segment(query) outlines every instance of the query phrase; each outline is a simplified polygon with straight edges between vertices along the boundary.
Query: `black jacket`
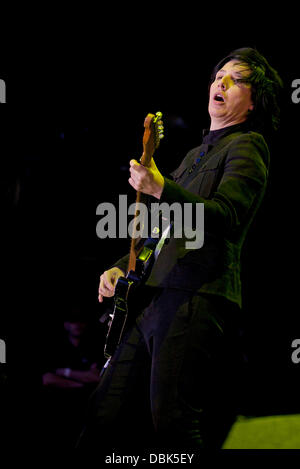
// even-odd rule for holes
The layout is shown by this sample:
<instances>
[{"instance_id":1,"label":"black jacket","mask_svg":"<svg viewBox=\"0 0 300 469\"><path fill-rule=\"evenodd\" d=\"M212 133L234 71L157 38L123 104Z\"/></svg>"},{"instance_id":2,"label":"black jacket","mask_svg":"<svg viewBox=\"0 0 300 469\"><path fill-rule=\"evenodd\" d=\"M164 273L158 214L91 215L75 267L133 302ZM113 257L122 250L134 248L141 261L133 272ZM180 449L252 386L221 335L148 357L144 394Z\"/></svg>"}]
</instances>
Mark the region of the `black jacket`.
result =
<instances>
[{"instance_id":1,"label":"black jacket","mask_svg":"<svg viewBox=\"0 0 300 469\"><path fill-rule=\"evenodd\" d=\"M221 138L214 144L204 143L190 151L179 166L172 174L173 180L166 178L163 192L159 203L165 202L169 203L178 202L204 203L204 245L199 249L186 249L186 237L179 239L172 237L163 247L152 269L147 285L183 289L216 295L221 295L241 306L240 256L242 247L246 234L264 195L267 181L269 162L269 153L267 145L261 134L247 130L242 126L234 126L223 133ZM126 271L128 255L118 261L115 265Z\"/></svg>"}]
</instances>

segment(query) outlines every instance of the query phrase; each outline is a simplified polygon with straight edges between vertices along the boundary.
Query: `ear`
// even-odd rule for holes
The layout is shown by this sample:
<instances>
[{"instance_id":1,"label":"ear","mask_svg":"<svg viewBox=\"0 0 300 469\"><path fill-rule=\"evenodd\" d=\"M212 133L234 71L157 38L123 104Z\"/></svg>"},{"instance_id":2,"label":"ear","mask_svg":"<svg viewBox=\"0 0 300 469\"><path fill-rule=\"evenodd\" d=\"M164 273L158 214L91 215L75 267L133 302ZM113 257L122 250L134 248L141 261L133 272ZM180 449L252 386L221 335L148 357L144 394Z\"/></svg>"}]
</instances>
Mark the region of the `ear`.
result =
<instances>
[{"instance_id":1,"label":"ear","mask_svg":"<svg viewBox=\"0 0 300 469\"><path fill-rule=\"evenodd\" d=\"M248 111L253 111L254 109L254 105L252 102L249 107Z\"/></svg>"}]
</instances>

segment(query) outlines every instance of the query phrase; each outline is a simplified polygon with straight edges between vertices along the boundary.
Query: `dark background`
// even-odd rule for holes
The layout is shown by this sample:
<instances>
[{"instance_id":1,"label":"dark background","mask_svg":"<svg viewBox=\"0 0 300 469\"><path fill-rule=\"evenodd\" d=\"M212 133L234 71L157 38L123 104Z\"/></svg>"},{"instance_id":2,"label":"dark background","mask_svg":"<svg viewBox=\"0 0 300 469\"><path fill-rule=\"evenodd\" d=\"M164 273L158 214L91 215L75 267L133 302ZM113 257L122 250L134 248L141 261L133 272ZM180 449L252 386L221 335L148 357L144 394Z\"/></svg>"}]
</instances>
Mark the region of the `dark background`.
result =
<instances>
[{"instance_id":1,"label":"dark background","mask_svg":"<svg viewBox=\"0 0 300 469\"><path fill-rule=\"evenodd\" d=\"M36 441L44 410L39 404L40 375L45 347L55 343L57 329L74 304L80 304L87 317L99 330L99 348L103 347L104 329L99 320L106 307L97 303L98 276L129 248L129 240L101 240L96 237L96 206L102 202L117 202L119 194L128 194L130 202L136 195L127 183L129 159L140 157L142 149L143 121L148 112L162 111L164 117L165 137L155 159L163 175L176 167L188 150L200 143L202 129L209 124L207 112L207 83L212 67L232 49L247 46L256 47L280 73L285 85L282 100L282 126L276 137L270 142L271 156L270 184L264 202L252 227L244 249L243 270L245 332L244 341L248 355L248 371L242 397L242 412L249 415L264 415L280 413L299 413L297 382L300 366L291 362L291 341L299 337L298 286L298 139L300 106L291 102L292 80L300 77L299 56L295 42L290 38L281 38L274 25L272 33L243 37L237 34L232 38L217 30L203 40L201 22L188 26L183 18L171 27L171 18L162 30L119 29L113 21L108 34L101 34L90 42L74 44L71 63L60 46L54 47L50 56L48 49L30 58L26 56L14 62L3 60L0 76L7 83L7 105L0 108L2 236L1 246L2 298L0 338L5 339L7 346L7 364L1 368L6 378L4 389L3 410L12 426L12 437L19 441Z\"/></svg>"}]
</instances>

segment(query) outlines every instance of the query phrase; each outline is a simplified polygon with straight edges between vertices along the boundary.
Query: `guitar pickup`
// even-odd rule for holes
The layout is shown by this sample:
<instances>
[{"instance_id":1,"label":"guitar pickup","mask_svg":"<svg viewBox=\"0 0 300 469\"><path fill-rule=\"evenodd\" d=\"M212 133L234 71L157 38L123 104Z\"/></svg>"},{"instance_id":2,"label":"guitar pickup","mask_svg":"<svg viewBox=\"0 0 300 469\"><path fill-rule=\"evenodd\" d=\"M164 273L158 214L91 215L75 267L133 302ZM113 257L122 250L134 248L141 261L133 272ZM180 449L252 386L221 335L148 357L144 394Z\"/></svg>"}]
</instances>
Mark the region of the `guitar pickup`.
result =
<instances>
[{"instance_id":1,"label":"guitar pickup","mask_svg":"<svg viewBox=\"0 0 300 469\"><path fill-rule=\"evenodd\" d=\"M139 260L145 263L148 261L153 253L153 250L149 248L144 246L144 247L141 252L139 256Z\"/></svg>"}]
</instances>

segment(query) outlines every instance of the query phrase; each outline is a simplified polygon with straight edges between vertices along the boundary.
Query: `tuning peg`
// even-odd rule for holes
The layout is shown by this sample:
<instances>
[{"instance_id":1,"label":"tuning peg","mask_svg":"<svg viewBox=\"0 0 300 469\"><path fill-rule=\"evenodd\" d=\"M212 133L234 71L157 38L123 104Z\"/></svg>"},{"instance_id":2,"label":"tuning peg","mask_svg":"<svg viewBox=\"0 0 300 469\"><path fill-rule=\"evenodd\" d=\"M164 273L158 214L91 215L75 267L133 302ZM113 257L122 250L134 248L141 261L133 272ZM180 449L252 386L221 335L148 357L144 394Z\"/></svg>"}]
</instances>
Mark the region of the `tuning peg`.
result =
<instances>
[{"instance_id":1,"label":"tuning peg","mask_svg":"<svg viewBox=\"0 0 300 469\"><path fill-rule=\"evenodd\" d=\"M160 112L156 112L156 115L157 119L161 119L162 117L162 113Z\"/></svg>"}]
</instances>

